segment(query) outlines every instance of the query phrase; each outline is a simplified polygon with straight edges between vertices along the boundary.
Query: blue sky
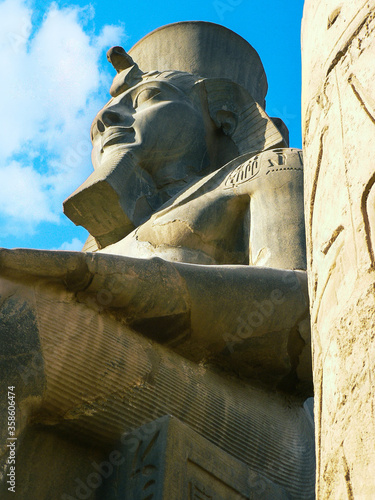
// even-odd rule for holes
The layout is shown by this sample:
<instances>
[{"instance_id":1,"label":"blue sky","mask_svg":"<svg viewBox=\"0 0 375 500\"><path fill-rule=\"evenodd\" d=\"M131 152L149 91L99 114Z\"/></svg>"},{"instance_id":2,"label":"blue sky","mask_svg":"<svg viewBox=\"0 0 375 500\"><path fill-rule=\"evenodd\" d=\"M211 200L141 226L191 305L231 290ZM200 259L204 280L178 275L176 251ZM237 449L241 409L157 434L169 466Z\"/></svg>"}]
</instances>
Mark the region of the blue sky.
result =
<instances>
[{"instance_id":1,"label":"blue sky","mask_svg":"<svg viewBox=\"0 0 375 500\"><path fill-rule=\"evenodd\" d=\"M258 51L266 71L269 87L266 109L269 115L281 117L289 127L291 147L301 147L300 116L301 65L300 60L300 29L303 5L303 0L192 0L188 2L176 1L123 0L91 1L0 0L0 64L3 69L0 84L0 107L2 114L0 125L0 246L10 248L18 247L75 250L80 250L88 234L84 229L77 227L62 214L62 201L91 174L89 127L96 113L109 98L109 88L114 72L106 59L106 51L113 45L122 45L127 51L142 37L154 29L169 23L188 20L202 20L221 24L241 35Z\"/></svg>"}]
</instances>

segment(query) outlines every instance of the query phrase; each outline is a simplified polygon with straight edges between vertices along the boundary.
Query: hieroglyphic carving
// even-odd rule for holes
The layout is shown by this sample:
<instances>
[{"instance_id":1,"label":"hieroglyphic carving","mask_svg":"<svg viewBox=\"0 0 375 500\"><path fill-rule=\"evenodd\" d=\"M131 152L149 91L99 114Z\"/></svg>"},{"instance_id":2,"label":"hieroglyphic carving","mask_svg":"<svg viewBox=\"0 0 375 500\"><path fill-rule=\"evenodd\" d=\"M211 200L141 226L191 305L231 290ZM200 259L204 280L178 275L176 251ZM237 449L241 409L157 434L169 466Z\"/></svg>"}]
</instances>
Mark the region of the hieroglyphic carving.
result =
<instances>
[{"instance_id":1,"label":"hieroglyphic carving","mask_svg":"<svg viewBox=\"0 0 375 500\"><path fill-rule=\"evenodd\" d=\"M375 174L370 177L370 178L363 191L361 202L361 208L365 230L365 237L372 268L375 267L374 245L373 241L374 235L374 230L370 227L374 222L372 219L372 214L370 215L372 207L368 202L371 197L371 193L375 180ZM359 102L360 106L364 111L373 124L375 124L375 101L353 72L348 78L348 82L355 96Z\"/></svg>"},{"instance_id":2,"label":"hieroglyphic carving","mask_svg":"<svg viewBox=\"0 0 375 500\"><path fill-rule=\"evenodd\" d=\"M194 460L189 457L187 461L187 475L189 479L189 500L245 500L246 497L240 493L240 488L237 489L236 484L230 484L224 479L224 475L221 476L209 469L202 460Z\"/></svg>"},{"instance_id":3,"label":"hieroglyphic carving","mask_svg":"<svg viewBox=\"0 0 375 500\"><path fill-rule=\"evenodd\" d=\"M288 166L288 157L282 149L276 149L271 152L276 154L277 158L272 158L274 159L269 158L267 159L268 163L267 167L268 167L266 174L267 175L270 173L289 170L299 171L303 171L302 151L296 150L296 152L299 159L300 167L294 166L295 167Z\"/></svg>"},{"instance_id":4,"label":"hieroglyphic carving","mask_svg":"<svg viewBox=\"0 0 375 500\"><path fill-rule=\"evenodd\" d=\"M373 227L375 223L374 216L374 195L375 173L370 179L365 187L362 195L361 204L361 210L363 218L364 227L366 244L367 246L372 268L375 268L374 241L374 232L375 228Z\"/></svg>"},{"instance_id":5,"label":"hieroglyphic carving","mask_svg":"<svg viewBox=\"0 0 375 500\"><path fill-rule=\"evenodd\" d=\"M260 166L258 160L259 156L256 155L242 164L238 167L229 175L225 181L225 186L229 187L233 187L240 184L253 179L259 174L260 170Z\"/></svg>"},{"instance_id":6,"label":"hieroglyphic carving","mask_svg":"<svg viewBox=\"0 0 375 500\"><path fill-rule=\"evenodd\" d=\"M309 238L308 242L309 248L309 254L311 259L313 251L312 252L313 239L312 234L313 228L314 206L317 189L324 150L324 137L329 127L325 126L321 131L319 145L319 149L316 161L316 165L314 169L314 177L312 183L309 203L308 206L309 210L308 212L309 218L308 222Z\"/></svg>"},{"instance_id":7,"label":"hieroglyphic carving","mask_svg":"<svg viewBox=\"0 0 375 500\"><path fill-rule=\"evenodd\" d=\"M138 442L132 458L129 479L129 483L126 487L126 491L129 496L125 496L130 500L134 495L141 500L152 500L154 497L159 476L158 452L156 449L158 446L158 441L160 434L160 428L152 433L147 433L147 426L144 426L145 431L141 433L135 433L135 438Z\"/></svg>"},{"instance_id":8,"label":"hieroglyphic carving","mask_svg":"<svg viewBox=\"0 0 375 500\"><path fill-rule=\"evenodd\" d=\"M203 486L199 485L195 482L190 481L189 486L189 493L190 495L189 500L213 500L213 496L212 495L207 493L207 489Z\"/></svg>"},{"instance_id":9,"label":"hieroglyphic carving","mask_svg":"<svg viewBox=\"0 0 375 500\"><path fill-rule=\"evenodd\" d=\"M303 171L302 151L291 148L289 149L275 149L253 156L233 170L226 178L224 184L227 189L236 187L256 179L261 175L267 175L271 173L285 171ZM299 167L294 161L296 154L299 160Z\"/></svg>"},{"instance_id":10,"label":"hieroglyphic carving","mask_svg":"<svg viewBox=\"0 0 375 500\"><path fill-rule=\"evenodd\" d=\"M375 125L375 101L364 88L360 81L358 79L355 74L352 73L348 78L348 82L352 89L354 94L358 100L361 106L368 116Z\"/></svg>"},{"instance_id":11,"label":"hieroglyphic carving","mask_svg":"<svg viewBox=\"0 0 375 500\"><path fill-rule=\"evenodd\" d=\"M321 250L324 255L327 255L328 252L340 234L344 229L345 228L341 225L339 225L334 231L332 234L332 235L329 240L325 242L322 246L322 250Z\"/></svg>"}]
</instances>

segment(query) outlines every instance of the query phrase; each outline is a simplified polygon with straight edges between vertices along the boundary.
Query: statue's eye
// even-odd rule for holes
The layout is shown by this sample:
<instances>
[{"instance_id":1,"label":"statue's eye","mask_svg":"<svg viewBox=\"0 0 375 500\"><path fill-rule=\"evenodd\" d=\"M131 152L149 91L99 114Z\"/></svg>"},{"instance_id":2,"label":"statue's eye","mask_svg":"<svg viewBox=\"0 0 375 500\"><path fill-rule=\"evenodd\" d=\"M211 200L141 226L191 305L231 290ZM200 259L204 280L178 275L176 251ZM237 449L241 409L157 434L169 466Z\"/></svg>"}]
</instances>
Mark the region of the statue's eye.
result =
<instances>
[{"instance_id":1,"label":"statue's eye","mask_svg":"<svg viewBox=\"0 0 375 500\"><path fill-rule=\"evenodd\" d=\"M134 108L140 107L143 104L151 99L157 95L161 92L159 88L147 88L139 92L135 99L134 104Z\"/></svg>"}]
</instances>

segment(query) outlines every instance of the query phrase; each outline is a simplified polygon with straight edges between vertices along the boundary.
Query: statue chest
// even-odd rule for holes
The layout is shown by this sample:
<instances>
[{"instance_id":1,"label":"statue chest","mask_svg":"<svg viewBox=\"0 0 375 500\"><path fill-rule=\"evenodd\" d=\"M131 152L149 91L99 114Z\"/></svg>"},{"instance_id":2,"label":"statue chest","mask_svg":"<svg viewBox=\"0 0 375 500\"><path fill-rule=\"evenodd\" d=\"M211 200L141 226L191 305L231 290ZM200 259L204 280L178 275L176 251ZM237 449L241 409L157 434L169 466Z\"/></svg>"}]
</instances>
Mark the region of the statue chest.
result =
<instances>
[{"instance_id":1,"label":"statue chest","mask_svg":"<svg viewBox=\"0 0 375 500\"><path fill-rule=\"evenodd\" d=\"M180 205L176 204L156 214L120 242L116 244L106 248L106 252L120 253L127 256L147 258L157 256L167 260L178 261L200 264L249 264L249 199L240 198L215 190Z\"/></svg>"}]
</instances>

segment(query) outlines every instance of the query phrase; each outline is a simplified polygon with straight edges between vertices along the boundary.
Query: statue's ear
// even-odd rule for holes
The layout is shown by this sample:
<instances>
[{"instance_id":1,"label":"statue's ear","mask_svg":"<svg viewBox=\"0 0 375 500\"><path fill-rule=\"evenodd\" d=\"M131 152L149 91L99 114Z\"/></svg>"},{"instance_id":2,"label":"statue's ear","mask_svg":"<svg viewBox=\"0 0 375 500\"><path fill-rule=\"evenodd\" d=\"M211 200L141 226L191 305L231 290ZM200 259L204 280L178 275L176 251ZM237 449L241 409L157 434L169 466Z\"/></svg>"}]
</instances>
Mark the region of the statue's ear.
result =
<instances>
[{"instance_id":1,"label":"statue's ear","mask_svg":"<svg viewBox=\"0 0 375 500\"><path fill-rule=\"evenodd\" d=\"M228 136L232 136L237 126L238 120L238 116L236 112L229 110L222 109L217 111L213 117L210 113L212 119L219 128Z\"/></svg>"},{"instance_id":2,"label":"statue's ear","mask_svg":"<svg viewBox=\"0 0 375 500\"><path fill-rule=\"evenodd\" d=\"M232 137L237 127L240 107L238 87L235 83L225 79L216 78L198 81L198 85L204 89L204 92L210 117L219 129L223 131L225 135Z\"/></svg>"},{"instance_id":3,"label":"statue's ear","mask_svg":"<svg viewBox=\"0 0 375 500\"><path fill-rule=\"evenodd\" d=\"M203 91L204 96L210 117L214 122L233 142L241 154L251 151L281 147L288 147L282 135L272 120L263 109L242 86L230 80L219 78L199 80L196 85Z\"/></svg>"}]
</instances>

